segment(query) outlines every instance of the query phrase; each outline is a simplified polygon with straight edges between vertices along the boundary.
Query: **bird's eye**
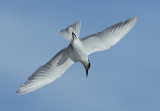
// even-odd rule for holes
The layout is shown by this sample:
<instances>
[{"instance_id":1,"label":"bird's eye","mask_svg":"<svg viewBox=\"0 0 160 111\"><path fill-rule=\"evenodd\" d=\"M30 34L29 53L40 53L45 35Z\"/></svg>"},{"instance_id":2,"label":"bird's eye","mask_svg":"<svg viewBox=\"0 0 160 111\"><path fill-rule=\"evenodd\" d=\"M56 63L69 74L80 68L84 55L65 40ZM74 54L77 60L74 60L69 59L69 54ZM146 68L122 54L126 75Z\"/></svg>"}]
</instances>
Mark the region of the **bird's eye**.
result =
<instances>
[{"instance_id":1,"label":"bird's eye","mask_svg":"<svg viewBox=\"0 0 160 111\"><path fill-rule=\"evenodd\" d=\"M77 38L75 34L72 32L72 37Z\"/></svg>"}]
</instances>

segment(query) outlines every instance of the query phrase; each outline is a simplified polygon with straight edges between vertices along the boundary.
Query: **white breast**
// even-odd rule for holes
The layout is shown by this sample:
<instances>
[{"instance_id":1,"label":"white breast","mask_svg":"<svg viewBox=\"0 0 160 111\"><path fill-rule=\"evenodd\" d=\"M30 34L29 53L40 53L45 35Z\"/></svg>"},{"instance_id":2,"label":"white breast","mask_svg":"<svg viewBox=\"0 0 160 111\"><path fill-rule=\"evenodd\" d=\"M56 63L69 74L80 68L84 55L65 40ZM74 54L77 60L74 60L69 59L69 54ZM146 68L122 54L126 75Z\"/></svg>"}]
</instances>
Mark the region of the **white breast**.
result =
<instances>
[{"instance_id":1,"label":"white breast","mask_svg":"<svg viewBox=\"0 0 160 111\"><path fill-rule=\"evenodd\" d=\"M73 48L78 61L83 62L88 61L88 57L85 53L84 50L84 46L81 41L81 39L80 41L77 37L76 39L74 39L72 43L71 43Z\"/></svg>"}]
</instances>

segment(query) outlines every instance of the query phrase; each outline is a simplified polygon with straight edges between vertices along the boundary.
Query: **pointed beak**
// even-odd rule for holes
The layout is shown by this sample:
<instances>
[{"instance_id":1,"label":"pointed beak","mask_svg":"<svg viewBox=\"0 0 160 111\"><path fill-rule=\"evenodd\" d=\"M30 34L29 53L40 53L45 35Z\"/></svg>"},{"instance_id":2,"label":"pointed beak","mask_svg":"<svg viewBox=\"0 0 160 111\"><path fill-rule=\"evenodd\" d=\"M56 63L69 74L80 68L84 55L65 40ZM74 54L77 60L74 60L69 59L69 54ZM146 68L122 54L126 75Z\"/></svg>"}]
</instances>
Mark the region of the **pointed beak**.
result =
<instances>
[{"instance_id":1,"label":"pointed beak","mask_svg":"<svg viewBox=\"0 0 160 111\"><path fill-rule=\"evenodd\" d=\"M86 68L85 66L86 72L86 77L88 77L88 71L91 65L90 62L89 62L87 66Z\"/></svg>"},{"instance_id":2,"label":"pointed beak","mask_svg":"<svg viewBox=\"0 0 160 111\"><path fill-rule=\"evenodd\" d=\"M91 64L90 66L90 62L86 63L82 62L83 65L86 71L86 77L88 77L88 69L89 71ZM88 61L89 61L89 60L88 59Z\"/></svg>"},{"instance_id":3,"label":"pointed beak","mask_svg":"<svg viewBox=\"0 0 160 111\"><path fill-rule=\"evenodd\" d=\"M88 77L88 68L86 71L86 77Z\"/></svg>"}]
</instances>

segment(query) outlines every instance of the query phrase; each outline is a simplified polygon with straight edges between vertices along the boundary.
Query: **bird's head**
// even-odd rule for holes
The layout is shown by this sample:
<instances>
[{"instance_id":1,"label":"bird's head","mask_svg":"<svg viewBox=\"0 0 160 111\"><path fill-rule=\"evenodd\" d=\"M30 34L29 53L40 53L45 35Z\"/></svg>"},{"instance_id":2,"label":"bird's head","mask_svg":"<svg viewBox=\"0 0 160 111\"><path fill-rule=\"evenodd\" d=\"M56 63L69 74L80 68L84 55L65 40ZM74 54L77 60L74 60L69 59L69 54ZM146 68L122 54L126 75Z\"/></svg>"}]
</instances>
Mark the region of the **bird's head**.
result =
<instances>
[{"instance_id":1,"label":"bird's head","mask_svg":"<svg viewBox=\"0 0 160 111\"><path fill-rule=\"evenodd\" d=\"M84 64L83 64L86 70L86 77L88 77L88 70L90 69L91 65L89 59L88 62Z\"/></svg>"}]
</instances>

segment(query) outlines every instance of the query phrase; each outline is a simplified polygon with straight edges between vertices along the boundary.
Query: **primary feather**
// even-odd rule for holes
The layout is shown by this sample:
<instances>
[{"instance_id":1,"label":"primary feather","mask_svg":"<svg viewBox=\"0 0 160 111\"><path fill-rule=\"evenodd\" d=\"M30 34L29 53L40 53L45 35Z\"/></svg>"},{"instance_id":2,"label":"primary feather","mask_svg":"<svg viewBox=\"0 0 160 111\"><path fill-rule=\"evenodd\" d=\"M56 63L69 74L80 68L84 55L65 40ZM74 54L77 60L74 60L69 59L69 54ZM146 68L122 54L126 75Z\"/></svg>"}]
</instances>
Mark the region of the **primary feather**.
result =
<instances>
[{"instance_id":1,"label":"primary feather","mask_svg":"<svg viewBox=\"0 0 160 111\"><path fill-rule=\"evenodd\" d=\"M137 21L138 19L138 17L134 17L134 18L126 20L125 22L121 22L110 27L109 27L103 31L96 34L91 35L86 37L82 39L81 40L85 47L85 51L87 55L91 55L90 54L95 52L97 51L101 51L109 49L111 47L117 43L121 39L130 31Z\"/></svg>"},{"instance_id":2,"label":"primary feather","mask_svg":"<svg viewBox=\"0 0 160 111\"><path fill-rule=\"evenodd\" d=\"M38 69L29 77L27 82L26 82L21 86L17 92L17 94L24 94L38 89L52 82L58 78L71 66L79 60L76 55L76 47L73 48L72 44L71 44L66 48L65 48L55 55L49 62L42 66ZM79 52L83 49L83 54L78 54L81 55L89 55L97 51L101 51L106 50L113 46L114 45L121 39L130 31L137 21L138 19L138 17L134 17L134 18L129 19L124 22L121 22L110 27L101 32L89 36L80 40L79 43L81 43L76 45L79 47L80 47ZM80 32L80 26L81 26L80 22L76 22L76 23L70 26L65 29L61 30L61 32L60 32L67 40L72 41L72 32L76 35L77 39L78 39ZM81 48L81 46L84 47L84 48ZM75 43L74 43L75 45L77 44Z\"/></svg>"},{"instance_id":3,"label":"primary feather","mask_svg":"<svg viewBox=\"0 0 160 111\"><path fill-rule=\"evenodd\" d=\"M62 50L53 57L49 62L42 66L34 72L31 76L32 77L29 77L27 82L24 83L24 85L22 85L16 93L19 94L24 94L30 92L31 92L44 86L47 84L51 83L52 82L58 78L72 65L76 62L76 60L74 56L74 54L71 46L67 46L69 47Z\"/></svg>"}]
</instances>

